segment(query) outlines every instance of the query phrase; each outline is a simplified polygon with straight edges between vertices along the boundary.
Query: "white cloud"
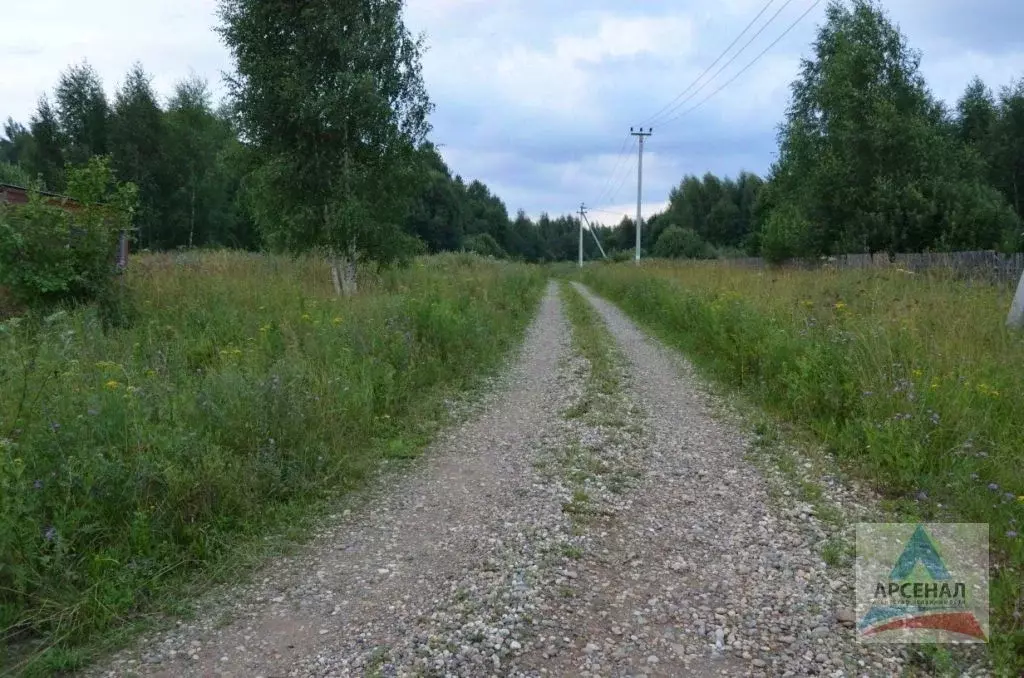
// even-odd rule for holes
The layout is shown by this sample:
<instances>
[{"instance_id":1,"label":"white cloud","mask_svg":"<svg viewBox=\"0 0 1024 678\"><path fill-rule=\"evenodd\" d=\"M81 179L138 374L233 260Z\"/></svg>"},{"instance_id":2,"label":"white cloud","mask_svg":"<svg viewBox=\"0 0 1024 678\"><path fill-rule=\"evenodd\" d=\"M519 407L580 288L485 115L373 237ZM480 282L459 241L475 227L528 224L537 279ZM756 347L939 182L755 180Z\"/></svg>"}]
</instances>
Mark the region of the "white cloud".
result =
<instances>
[{"instance_id":1,"label":"white cloud","mask_svg":"<svg viewBox=\"0 0 1024 678\"><path fill-rule=\"evenodd\" d=\"M207 78L216 93L220 88L220 72L230 67L229 55L212 28L216 22L215 0L177 0L173 3L153 3L130 0L100 0L84 3L59 0L7 3L3 11L3 28L0 32L0 55L5 66L0 72L0 98L6 107L0 114L27 122L40 95L52 92L61 72L71 64L87 59L100 75L111 96L133 63L138 59L154 78L154 86L159 94L169 95L176 81L188 76L191 70Z\"/></svg>"}]
</instances>

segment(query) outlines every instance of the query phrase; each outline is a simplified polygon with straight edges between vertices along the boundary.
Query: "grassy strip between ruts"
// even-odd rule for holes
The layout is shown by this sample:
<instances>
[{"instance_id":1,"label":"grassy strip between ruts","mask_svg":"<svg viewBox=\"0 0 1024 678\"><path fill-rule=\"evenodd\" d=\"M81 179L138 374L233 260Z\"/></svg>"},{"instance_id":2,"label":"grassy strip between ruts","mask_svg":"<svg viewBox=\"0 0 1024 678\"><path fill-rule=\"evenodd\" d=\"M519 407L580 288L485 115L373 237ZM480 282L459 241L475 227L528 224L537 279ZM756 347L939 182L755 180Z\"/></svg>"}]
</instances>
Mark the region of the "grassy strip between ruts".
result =
<instances>
[{"instance_id":1,"label":"grassy strip between ruts","mask_svg":"<svg viewBox=\"0 0 1024 678\"><path fill-rule=\"evenodd\" d=\"M333 298L325 262L228 252L141 257L132 269L129 290L138 314L132 327L104 332L93 308L71 309L43 318L24 317L0 322L0 565L0 673L44 674L80 665L99 644L144 615L176 608L182 586L232 569L246 547L259 551L265 536L305 524L315 508L360 484L381 461L415 457L445 417L447 399L479 383L479 377L499 366L535 312L545 281L540 269L455 255L418 259L410 268L369 277L361 293L352 299Z\"/></svg>"},{"instance_id":2,"label":"grassy strip between ruts","mask_svg":"<svg viewBox=\"0 0 1024 678\"><path fill-rule=\"evenodd\" d=\"M1024 477L1020 461L1024 442L1020 404L1024 399L1024 338L1003 327L1008 300L1005 291L934 276L917 276L901 271L759 271L716 265L650 263L639 269L634 266L594 266L583 271L582 279L723 383L741 390L771 414L806 427L854 472L866 478L887 497L886 506L905 520L954 520L989 523L993 565L990 592L992 635L989 646L994 661L1004 675L1017 675L1024 667L1024 604L1021 599L1024 558Z\"/></svg>"},{"instance_id":3,"label":"grassy strip between ruts","mask_svg":"<svg viewBox=\"0 0 1024 678\"><path fill-rule=\"evenodd\" d=\"M571 326L573 346L589 363L590 369L584 395L576 409L586 409L596 395L613 395L619 387L619 373L616 368L615 345L614 339L597 313L582 295L568 283L563 281L559 286L566 314Z\"/></svg>"}]
</instances>

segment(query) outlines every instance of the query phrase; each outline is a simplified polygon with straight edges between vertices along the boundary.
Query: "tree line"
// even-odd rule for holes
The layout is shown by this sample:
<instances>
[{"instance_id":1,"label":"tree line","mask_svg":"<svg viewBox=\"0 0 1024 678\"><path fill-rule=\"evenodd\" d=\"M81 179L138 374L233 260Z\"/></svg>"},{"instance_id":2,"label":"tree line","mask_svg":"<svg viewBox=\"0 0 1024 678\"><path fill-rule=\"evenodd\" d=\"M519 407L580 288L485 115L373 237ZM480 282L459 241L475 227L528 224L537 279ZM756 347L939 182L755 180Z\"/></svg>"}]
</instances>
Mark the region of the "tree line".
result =
<instances>
[{"instance_id":1,"label":"tree line","mask_svg":"<svg viewBox=\"0 0 1024 678\"><path fill-rule=\"evenodd\" d=\"M252 0L221 0L219 31L235 61L226 101L216 106L205 82L194 77L181 82L162 106L141 64L133 67L110 102L95 71L85 61L62 72L52 97L43 97L27 125L7 119L0 142L0 181L23 184L39 180L43 189L63 192L68 171L96 156L109 156L117 178L137 185L139 202L135 217L137 247L156 249L209 246L300 251L318 247L334 259L339 280L356 260L393 261L416 253L464 249L533 262L572 260L577 256L579 216L511 215L503 201L478 180L467 181L450 170L429 138L432 106L420 73L421 40L405 29L401 0L360 0L303 10ZM920 72L920 56L874 0L832 0L808 57L802 61L779 135L779 157L764 178L746 171L732 177L686 176L670 191L668 208L644 221L644 256L691 257L762 255L772 260L856 252L1021 248L1024 195L1024 79L994 93L976 77L954 108L946 106L930 92ZM631 257L636 224L625 217L617 225L593 229L611 258ZM587 258L601 256L590 236L583 241Z\"/></svg>"}]
</instances>

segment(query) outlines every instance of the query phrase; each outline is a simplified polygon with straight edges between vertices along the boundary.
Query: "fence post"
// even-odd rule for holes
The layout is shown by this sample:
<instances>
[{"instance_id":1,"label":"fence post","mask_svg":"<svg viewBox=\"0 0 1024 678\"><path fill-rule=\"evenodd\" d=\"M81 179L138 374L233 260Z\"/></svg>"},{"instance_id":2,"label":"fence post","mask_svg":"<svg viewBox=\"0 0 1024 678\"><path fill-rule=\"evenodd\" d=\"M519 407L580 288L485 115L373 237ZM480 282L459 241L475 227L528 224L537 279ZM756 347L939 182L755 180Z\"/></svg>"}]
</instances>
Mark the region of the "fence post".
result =
<instances>
[{"instance_id":1,"label":"fence post","mask_svg":"<svg viewBox=\"0 0 1024 678\"><path fill-rule=\"evenodd\" d=\"M1024 273L1022 273L1016 291L1007 319L1007 325L1012 328L1017 329L1024 327Z\"/></svg>"}]
</instances>

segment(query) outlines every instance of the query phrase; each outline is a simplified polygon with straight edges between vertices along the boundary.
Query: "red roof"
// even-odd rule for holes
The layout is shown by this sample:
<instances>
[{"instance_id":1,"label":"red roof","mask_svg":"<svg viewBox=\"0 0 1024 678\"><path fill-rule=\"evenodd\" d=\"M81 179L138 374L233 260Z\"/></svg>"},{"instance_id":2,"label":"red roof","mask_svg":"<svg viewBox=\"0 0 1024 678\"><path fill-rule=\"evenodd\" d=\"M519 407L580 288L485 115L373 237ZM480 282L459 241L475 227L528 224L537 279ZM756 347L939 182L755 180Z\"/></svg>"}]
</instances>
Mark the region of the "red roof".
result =
<instances>
[{"instance_id":1,"label":"red roof","mask_svg":"<svg viewBox=\"0 0 1024 678\"><path fill-rule=\"evenodd\" d=\"M11 184L0 183L0 203L17 204L25 204L29 201L27 188ZM55 206L62 207L73 210L79 209L80 205L78 201L70 197L50 192L40 191L40 194L46 198L48 203Z\"/></svg>"}]
</instances>

